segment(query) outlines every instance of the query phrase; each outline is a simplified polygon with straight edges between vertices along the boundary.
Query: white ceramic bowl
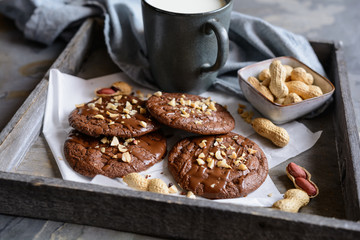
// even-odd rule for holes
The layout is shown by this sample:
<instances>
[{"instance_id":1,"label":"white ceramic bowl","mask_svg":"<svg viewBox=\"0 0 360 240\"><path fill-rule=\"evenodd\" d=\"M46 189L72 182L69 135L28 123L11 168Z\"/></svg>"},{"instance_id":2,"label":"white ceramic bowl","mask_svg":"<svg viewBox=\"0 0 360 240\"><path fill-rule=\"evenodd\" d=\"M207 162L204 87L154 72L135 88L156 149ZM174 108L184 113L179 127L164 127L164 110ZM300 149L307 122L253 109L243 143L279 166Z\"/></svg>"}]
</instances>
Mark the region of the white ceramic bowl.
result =
<instances>
[{"instance_id":1,"label":"white ceramic bowl","mask_svg":"<svg viewBox=\"0 0 360 240\"><path fill-rule=\"evenodd\" d=\"M253 64L240 69L238 72L239 83L245 97L257 110L267 118L271 120L276 124L282 124L299 118L321 107L331 96L334 92L335 88L333 84L328 79L316 72L300 61L292 57L278 57ZM324 94L321 96L304 100L300 102L288 105L282 105L272 102L255 89L247 80L251 76L257 77L260 72L264 69L268 68L273 60L280 60L283 65L289 65L293 67L303 67L307 72L312 74L314 78L314 84L320 87Z\"/></svg>"}]
</instances>

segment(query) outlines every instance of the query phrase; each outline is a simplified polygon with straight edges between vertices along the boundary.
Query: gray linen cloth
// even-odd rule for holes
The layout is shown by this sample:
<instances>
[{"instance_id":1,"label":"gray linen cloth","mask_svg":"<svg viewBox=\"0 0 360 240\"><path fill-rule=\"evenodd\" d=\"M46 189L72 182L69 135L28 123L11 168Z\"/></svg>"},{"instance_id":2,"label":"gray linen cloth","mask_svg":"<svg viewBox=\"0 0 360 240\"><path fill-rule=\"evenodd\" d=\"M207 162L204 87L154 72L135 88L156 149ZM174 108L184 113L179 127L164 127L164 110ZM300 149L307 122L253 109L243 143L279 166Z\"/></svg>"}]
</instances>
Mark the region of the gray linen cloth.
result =
<instances>
[{"instance_id":1,"label":"gray linen cloth","mask_svg":"<svg viewBox=\"0 0 360 240\"><path fill-rule=\"evenodd\" d=\"M14 19L19 29L23 31L26 38L49 45L61 34L66 36L71 27L79 23L87 17L96 16L104 16L105 20L104 32L107 49L114 63L134 81L153 90L157 88L150 74L143 32L143 26L140 0L105 0L91 1L79 0L75 1L57 0L5 0L0 3L0 13ZM318 59L309 43L303 36L297 35L279 27L272 25L261 19L236 12L232 12L229 32L230 46L229 57L224 67L220 70L217 78L213 85L217 89L243 96L238 83L236 71L245 66L255 62L279 56L290 56L295 57L323 75L324 71Z\"/></svg>"}]
</instances>

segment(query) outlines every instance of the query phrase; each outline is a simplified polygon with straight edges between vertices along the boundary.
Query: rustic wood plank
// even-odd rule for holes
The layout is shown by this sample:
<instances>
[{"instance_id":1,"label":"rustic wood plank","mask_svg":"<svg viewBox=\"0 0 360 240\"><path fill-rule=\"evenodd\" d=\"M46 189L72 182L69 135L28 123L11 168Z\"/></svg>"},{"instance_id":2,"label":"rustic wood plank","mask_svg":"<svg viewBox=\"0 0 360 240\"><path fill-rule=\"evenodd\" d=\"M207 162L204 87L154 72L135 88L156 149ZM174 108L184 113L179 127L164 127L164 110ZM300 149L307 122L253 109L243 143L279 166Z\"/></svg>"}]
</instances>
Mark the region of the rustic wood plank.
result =
<instances>
[{"instance_id":1,"label":"rustic wood plank","mask_svg":"<svg viewBox=\"0 0 360 240\"><path fill-rule=\"evenodd\" d=\"M335 136L333 122L333 104L327 111L313 119L302 119L301 122L307 126L312 132L322 131L321 137L312 148L295 157L288 160L271 169L270 170L269 175L274 182L281 193L285 193L289 189L293 188L294 186L287 176L284 170L289 163L293 162L309 170L312 175L312 180L316 183L320 190L320 194L316 198L311 200L307 206L301 209L301 212L316 215L330 217L334 217L338 219L346 219L345 211L346 205L345 205L342 193L342 186L340 182L340 176L337 156Z\"/></svg>"},{"instance_id":2,"label":"rustic wood plank","mask_svg":"<svg viewBox=\"0 0 360 240\"><path fill-rule=\"evenodd\" d=\"M0 239L15 239L15 235L17 239L33 239L33 238L36 234L43 226L43 221L38 219L29 219L20 217L16 217L1 215L0 218L1 225L2 225L0 229Z\"/></svg>"},{"instance_id":3,"label":"rustic wood plank","mask_svg":"<svg viewBox=\"0 0 360 240\"><path fill-rule=\"evenodd\" d=\"M330 69L332 63L328 60L332 57L332 53L334 42L326 42L310 41L310 43L313 49L317 50L315 51L318 58L325 70L326 71ZM329 74L330 74L330 72L326 73Z\"/></svg>"},{"instance_id":4,"label":"rustic wood plank","mask_svg":"<svg viewBox=\"0 0 360 240\"><path fill-rule=\"evenodd\" d=\"M61 174L55 160L43 134L39 136L26 154L23 160L19 164L13 171L17 173L21 173L26 174L37 176L50 177L61 178Z\"/></svg>"},{"instance_id":5,"label":"rustic wood plank","mask_svg":"<svg viewBox=\"0 0 360 240\"><path fill-rule=\"evenodd\" d=\"M43 79L36 87L0 134L0 171L12 171L20 163L24 156L40 133L44 114L46 101L49 70ZM73 74L78 71L90 47L92 41L91 37L93 33L94 20L88 19L82 26L74 37L69 43L64 51L54 63L51 68L58 68L63 72Z\"/></svg>"},{"instance_id":6,"label":"rustic wood plank","mask_svg":"<svg viewBox=\"0 0 360 240\"><path fill-rule=\"evenodd\" d=\"M211 201L203 200L196 200L152 193L113 188L73 182L52 178L43 178L12 173L0 173L0 195L1 213L19 215L85 224L100 227L161 237L170 237L182 239L232 239L236 236L241 236L245 239L267 239L271 237L277 239L299 238L320 239L353 239L360 238L360 224L351 221L339 220L300 213L296 214L282 212L275 209L247 207L229 204L221 205ZM140 209L147 209L141 212Z\"/></svg>"},{"instance_id":7,"label":"rustic wood plank","mask_svg":"<svg viewBox=\"0 0 360 240\"><path fill-rule=\"evenodd\" d=\"M44 113L46 99L47 85L48 85L47 81L43 79L29 96L20 109L16 113L12 119L7 125L0 135L0 171L11 171L21 160L32 144L38 136L42 125L42 117Z\"/></svg>"},{"instance_id":8,"label":"rustic wood plank","mask_svg":"<svg viewBox=\"0 0 360 240\"><path fill-rule=\"evenodd\" d=\"M118 239L127 240L161 240L158 238L154 238L147 236L136 234L124 232L115 231L115 230L93 227L82 225L73 224L56 222L52 221L47 221L43 227L36 235L33 239L34 240L62 239L76 239L97 240L101 239L112 240L120 240Z\"/></svg>"},{"instance_id":9,"label":"rustic wood plank","mask_svg":"<svg viewBox=\"0 0 360 240\"><path fill-rule=\"evenodd\" d=\"M335 77L335 85L336 89L335 96L336 103L335 112L334 123L337 139L337 149L340 173L344 199L346 203L346 215L348 219L356 220L356 221L360 220L360 166L358 163L360 156L359 145L360 147L359 136L356 125L354 109L352 102L349 84L347 76L343 53L339 50L341 46L339 45L335 45L336 51L333 52L332 63L332 70Z\"/></svg>"}]
</instances>

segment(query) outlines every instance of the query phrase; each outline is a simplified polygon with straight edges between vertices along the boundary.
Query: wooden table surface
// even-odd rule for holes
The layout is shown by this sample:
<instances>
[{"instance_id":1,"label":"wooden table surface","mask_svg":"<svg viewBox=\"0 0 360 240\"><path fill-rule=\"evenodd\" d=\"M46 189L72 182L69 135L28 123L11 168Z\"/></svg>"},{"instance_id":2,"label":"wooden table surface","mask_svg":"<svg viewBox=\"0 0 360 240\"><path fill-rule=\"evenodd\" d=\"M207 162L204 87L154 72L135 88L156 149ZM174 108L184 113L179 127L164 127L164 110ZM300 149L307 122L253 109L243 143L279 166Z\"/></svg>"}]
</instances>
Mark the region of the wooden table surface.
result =
<instances>
[{"instance_id":1,"label":"wooden table surface","mask_svg":"<svg viewBox=\"0 0 360 240\"><path fill-rule=\"evenodd\" d=\"M360 1L354 0L341 1L335 0L320 1L312 0L234 0L234 10L247 14L259 17L273 24L303 35L311 40L324 41L342 41L351 88L357 126L360 127L360 57L359 52L360 30L358 9L360 9ZM24 39L21 32L17 30L13 22L0 15L0 113L0 130L4 127L32 90L40 80L51 64L67 44L61 40L56 41L53 45L47 47ZM73 224L12 216L0 215L0 239L137 239L159 239L147 236ZM57 168L53 168L52 173L44 173L48 175L59 175ZM45 142L36 141L40 149ZM20 166L19 171L20 172L28 166ZM36 154L36 145L31 151ZM50 152L41 154L52 154Z\"/></svg>"}]
</instances>

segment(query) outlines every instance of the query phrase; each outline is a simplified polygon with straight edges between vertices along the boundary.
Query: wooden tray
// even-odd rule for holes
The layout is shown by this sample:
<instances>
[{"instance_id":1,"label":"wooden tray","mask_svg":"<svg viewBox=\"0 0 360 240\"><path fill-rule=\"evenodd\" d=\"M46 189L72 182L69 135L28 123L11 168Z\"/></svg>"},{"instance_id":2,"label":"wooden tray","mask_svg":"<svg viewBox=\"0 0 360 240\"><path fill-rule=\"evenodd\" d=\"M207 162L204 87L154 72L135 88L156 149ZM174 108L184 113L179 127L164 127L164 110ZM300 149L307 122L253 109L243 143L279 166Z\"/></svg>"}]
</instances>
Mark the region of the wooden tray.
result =
<instances>
[{"instance_id":1,"label":"wooden tray","mask_svg":"<svg viewBox=\"0 0 360 240\"><path fill-rule=\"evenodd\" d=\"M170 238L195 239L232 239L239 237L246 239L303 239L360 239L360 210L360 166L355 162L360 159L359 141L341 46L335 43L312 42L312 46L325 68L329 78L335 85L336 89L333 104L321 115L313 119L300 121L313 131L323 130L322 136L313 148L271 169L270 175L280 191L284 192L293 186L286 176L284 167L292 160L312 172L312 179L320 188L320 195L311 201L309 205L296 214L283 212L269 208L249 207L183 198L172 196L86 184L62 180L52 155L41 133L48 83L48 72L0 134L0 213L90 225L124 231ZM63 72L86 78L92 78L119 71L108 56L102 36L102 21L91 19L85 22L51 68L58 68Z\"/></svg>"}]
</instances>

